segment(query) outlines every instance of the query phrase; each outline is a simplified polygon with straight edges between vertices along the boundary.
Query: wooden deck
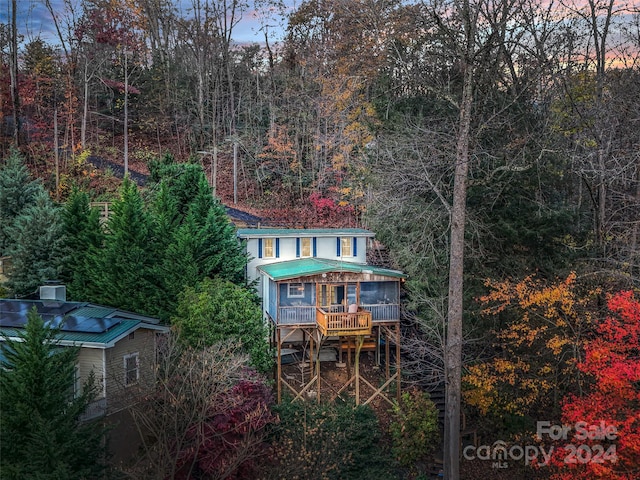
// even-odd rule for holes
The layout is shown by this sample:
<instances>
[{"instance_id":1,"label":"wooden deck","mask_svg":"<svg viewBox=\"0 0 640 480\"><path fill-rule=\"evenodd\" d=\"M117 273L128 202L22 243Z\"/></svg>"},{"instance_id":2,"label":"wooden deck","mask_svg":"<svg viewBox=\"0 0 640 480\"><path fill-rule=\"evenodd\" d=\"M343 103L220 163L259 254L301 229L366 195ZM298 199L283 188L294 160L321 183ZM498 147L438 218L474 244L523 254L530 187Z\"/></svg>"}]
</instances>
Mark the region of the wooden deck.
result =
<instances>
[{"instance_id":1,"label":"wooden deck","mask_svg":"<svg viewBox=\"0 0 640 480\"><path fill-rule=\"evenodd\" d=\"M372 319L371 312L366 310L362 309L355 313L348 313L340 312L334 313L328 312L320 308L316 308L316 323L322 335L327 336L337 336L366 335L371 334L372 328Z\"/></svg>"}]
</instances>

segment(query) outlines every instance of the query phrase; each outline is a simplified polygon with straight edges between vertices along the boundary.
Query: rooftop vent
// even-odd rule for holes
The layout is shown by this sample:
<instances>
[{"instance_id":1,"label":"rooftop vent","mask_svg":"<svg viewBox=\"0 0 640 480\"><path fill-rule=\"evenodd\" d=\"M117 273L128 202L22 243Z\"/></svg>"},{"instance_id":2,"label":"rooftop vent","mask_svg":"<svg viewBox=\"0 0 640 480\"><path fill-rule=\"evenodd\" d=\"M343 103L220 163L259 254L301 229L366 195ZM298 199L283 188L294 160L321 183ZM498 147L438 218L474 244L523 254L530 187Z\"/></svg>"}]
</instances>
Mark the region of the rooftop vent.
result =
<instances>
[{"instance_id":1,"label":"rooftop vent","mask_svg":"<svg viewBox=\"0 0 640 480\"><path fill-rule=\"evenodd\" d=\"M66 286L57 281L51 281L40 287L39 294L41 300L61 302L66 302Z\"/></svg>"}]
</instances>

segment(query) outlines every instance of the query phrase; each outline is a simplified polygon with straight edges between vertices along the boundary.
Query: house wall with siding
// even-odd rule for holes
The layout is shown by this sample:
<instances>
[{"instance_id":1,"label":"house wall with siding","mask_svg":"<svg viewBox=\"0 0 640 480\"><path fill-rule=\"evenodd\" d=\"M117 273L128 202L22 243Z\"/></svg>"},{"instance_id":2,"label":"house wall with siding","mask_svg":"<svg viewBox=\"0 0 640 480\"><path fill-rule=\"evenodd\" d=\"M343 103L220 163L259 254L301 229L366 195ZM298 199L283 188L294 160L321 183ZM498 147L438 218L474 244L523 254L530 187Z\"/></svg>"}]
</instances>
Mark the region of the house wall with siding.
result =
<instances>
[{"instance_id":1,"label":"house wall with siding","mask_svg":"<svg viewBox=\"0 0 640 480\"><path fill-rule=\"evenodd\" d=\"M90 348L84 347L80 349L78 357L77 364L79 368L79 379L81 387L87 380L91 372L94 371L95 382L97 389L97 394L96 398L104 398L104 377L103 358L104 350L99 348Z\"/></svg>"},{"instance_id":2,"label":"house wall with siding","mask_svg":"<svg viewBox=\"0 0 640 480\"><path fill-rule=\"evenodd\" d=\"M141 328L134 332L133 338L129 335L117 342L115 346L106 351L107 377L107 386L106 391L109 404L108 408L110 413L126 408L134 398L153 383L155 356L155 331ZM139 380L136 385L125 386L125 356L138 353L139 369Z\"/></svg>"},{"instance_id":3,"label":"house wall with siding","mask_svg":"<svg viewBox=\"0 0 640 480\"><path fill-rule=\"evenodd\" d=\"M247 278L250 282L261 278L256 267L267 264L297 259L296 238L314 238L311 236L300 235L299 237L278 237L275 235L268 238L279 238L279 256L276 258L260 258L259 245L258 238L250 238L246 239L246 249L250 259L247 266ZM356 252L356 256L337 256L337 236L332 236L322 237L318 236L316 239L316 257L329 259L333 260L338 259L349 262L362 263L366 263L366 237L355 237L357 240ZM261 292L261 286L258 284L258 292Z\"/></svg>"}]
</instances>

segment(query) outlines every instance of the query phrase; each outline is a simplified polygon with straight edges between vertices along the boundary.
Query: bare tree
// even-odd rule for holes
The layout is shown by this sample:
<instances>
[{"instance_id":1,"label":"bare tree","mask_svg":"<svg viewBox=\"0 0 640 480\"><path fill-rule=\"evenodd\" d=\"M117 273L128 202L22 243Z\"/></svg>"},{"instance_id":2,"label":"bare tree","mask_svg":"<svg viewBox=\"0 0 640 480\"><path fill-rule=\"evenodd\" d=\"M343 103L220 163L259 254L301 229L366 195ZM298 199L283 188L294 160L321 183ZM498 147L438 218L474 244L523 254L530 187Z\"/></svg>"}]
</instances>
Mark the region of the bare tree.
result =
<instances>
[{"instance_id":1,"label":"bare tree","mask_svg":"<svg viewBox=\"0 0 640 480\"><path fill-rule=\"evenodd\" d=\"M476 187L510 181L516 172L526 171L528 165L517 158L534 158L531 135L525 128L518 132L511 125L514 119L510 110L515 105L534 111L545 90L543 84L550 82L558 67L549 58L549 43L564 40L549 22L552 15L535 2L523 0L504 0L497 2L481 0L456 0L449 2L423 2L417 12L421 35L395 44L394 54L400 66L391 73L392 82L397 74L410 79L421 74L423 82L401 82L404 88L414 88L413 94L425 96L433 114L418 118L407 117L402 137L390 132L380 135L376 143L374 171L379 168L374 188L379 197L374 200L373 216L382 215L391 225L400 221L395 230L376 221L382 232L380 239L391 247L409 245L409 253L399 253L400 267L412 270L411 264L421 266L424 258L429 258L433 266L416 275L423 280L424 295L414 289L421 284L413 279L408 282L412 301L419 300L425 308L418 313L434 319L424 326L424 332L440 332L431 338L444 340L442 364L446 390L445 435L445 476L449 479L459 479L459 448L464 299L465 260L471 250L475 256L482 253L479 241L490 237L479 222L478 212L470 211L467 202L467 187L471 176ZM518 136L518 148L510 141L499 144L506 130ZM439 348L423 349L429 355L437 354ZM409 143L416 145L412 154L404 145ZM442 249L442 237L448 241ZM413 217L404 214L411 209ZM562 49L555 42L553 48Z\"/></svg>"},{"instance_id":2,"label":"bare tree","mask_svg":"<svg viewBox=\"0 0 640 480\"><path fill-rule=\"evenodd\" d=\"M171 336L158 353L159 363L157 367L156 383L140 390L147 393L130 410L143 442L144 454L129 473L136 478L176 478L176 474L188 478L206 471L208 478L224 479L236 472L259 453L264 440L264 427L273 420L269 409L270 389L247 366L247 357L240 354L236 344L216 345L199 350L183 347ZM243 383L250 386L248 390L242 388Z\"/></svg>"},{"instance_id":3,"label":"bare tree","mask_svg":"<svg viewBox=\"0 0 640 480\"><path fill-rule=\"evenodd\" d=\"M17 20L17 4L16 0L11 0L11 27L9 55L11 86L11 96L13 111L13 136L15 147L19 146L20 142L20 100L18 84L18 43Z\"/></svg>"}]
</instances>

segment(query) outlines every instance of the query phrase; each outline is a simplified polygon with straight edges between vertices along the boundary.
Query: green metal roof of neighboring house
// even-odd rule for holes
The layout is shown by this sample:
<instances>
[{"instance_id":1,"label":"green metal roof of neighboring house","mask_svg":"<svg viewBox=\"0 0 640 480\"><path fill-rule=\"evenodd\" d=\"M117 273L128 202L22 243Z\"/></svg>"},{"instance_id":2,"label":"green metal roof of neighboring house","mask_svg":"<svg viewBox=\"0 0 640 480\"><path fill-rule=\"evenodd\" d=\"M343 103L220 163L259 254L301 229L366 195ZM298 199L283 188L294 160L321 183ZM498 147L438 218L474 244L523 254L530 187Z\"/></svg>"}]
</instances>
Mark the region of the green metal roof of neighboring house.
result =
<instances>
[{"instance_id":1,"label":"green metal roof of neighboring house","mask_svg":"<svg viewBox=\"0 0 640 480\"><path fill-rule=\"evenodd\" d=\"M74 315L86 317L99 318L104 318L108 316L117 311L117 309L109 307L98 306L92 305L88 305L74 310Z\"/></svg>"},{"instance_id":2,"label":"green metal roof of neighboring house","mask_svg":"<svg viewBox=\"0 0 640 480\"><path fill-rule=\"evenodd\" d=\"M168 327L159 325L159 319L111 307L83 302L75 302L44 300L0 299L0 334L10 337L17 337L27 323L29 312L35 310L41 317L47 325L59 329L58 338L63 345L80 345L91 348L111 348L122 338L140 328L144 328L164 332L169 331Z\"/></svg>"},{"instance_id":3,"label":"green metal roof of neighboring house","mask_svg":"<svg viewBox=\"0 0 640 480\"><path fill-rule=\"evenodd\" d=\"M273 263L259 266L257 269L263 272L273 280L278 281L306 276L332 272L350 272L355 273L383 275L399 278L406 278L405 274L399 271L364 264L319 258L305 258L295 260Z\"/></svg>"},{"instance_id":4,"label":"green metal roof of neighboring house","mask_svg":"<svg viewBox=\"0 0 640 480\"><path fill-rule=\"evenodd\" d=\"M376 235L369 230L356 228L325 228L303 229L290 229L268 228L243 228L237 230L237 236L241 238L276 237L320 237L343 236L356 236L373 237Z\"/></svg>"},{"instance_id":5,"label":"green metal roof of neighboring house","mask_svg":"<svg viewBox=\"0 0 640 480\"><path fill-rule=\"evenodd\" d=\"M111 348L119 339L140 328L149 328L162 331L168 330L167 327L147 324L139 320L122 320L121 322L108 330L101 333L69 332L65 331L60 332L57 337L62 345L72 345L85 346L99 348ZM19 328L3 327L0 330L0 335L4 337L17 338L20 332L24 332L24 330Z\"/></svg>"}]
</instances>

